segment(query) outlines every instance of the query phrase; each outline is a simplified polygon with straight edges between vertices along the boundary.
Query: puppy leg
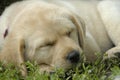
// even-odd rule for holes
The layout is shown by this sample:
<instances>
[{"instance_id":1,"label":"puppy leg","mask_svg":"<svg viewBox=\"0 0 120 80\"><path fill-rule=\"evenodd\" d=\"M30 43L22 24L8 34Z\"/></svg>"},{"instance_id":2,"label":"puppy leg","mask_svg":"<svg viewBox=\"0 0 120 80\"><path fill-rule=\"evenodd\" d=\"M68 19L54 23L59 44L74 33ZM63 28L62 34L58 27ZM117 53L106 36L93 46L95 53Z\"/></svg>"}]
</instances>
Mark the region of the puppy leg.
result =
<instances>
[{"instance_id":1,"label":"puppy leg","mask_svg":"<svg viewBox=\"0 0 120 80\"><path fill-rule=\"evenodd\" d=\"M120 15L119 16L120 12L120 5L119 1L115 0L117 1L113 1L107 0L105 1L101 1L98 5L98 10L105 26L106 30L107 31L110 38L113 42L115 46L116 47L114 47L106 52L107 56L108 54L107 58L116 57L117 54L119 58L120 52L120 17L119 19Z\"/></svg>"},{"instance_id":2,"label":"puppy leg","mask_svg":"<svg viewBox=\"0 0 120 80\"><path fill-rule=\"evenodd\" d=\"M111 58L120 58L120 46L117 46L107 51L104 57L104 59Z\"/></svg>"}]
</instances>

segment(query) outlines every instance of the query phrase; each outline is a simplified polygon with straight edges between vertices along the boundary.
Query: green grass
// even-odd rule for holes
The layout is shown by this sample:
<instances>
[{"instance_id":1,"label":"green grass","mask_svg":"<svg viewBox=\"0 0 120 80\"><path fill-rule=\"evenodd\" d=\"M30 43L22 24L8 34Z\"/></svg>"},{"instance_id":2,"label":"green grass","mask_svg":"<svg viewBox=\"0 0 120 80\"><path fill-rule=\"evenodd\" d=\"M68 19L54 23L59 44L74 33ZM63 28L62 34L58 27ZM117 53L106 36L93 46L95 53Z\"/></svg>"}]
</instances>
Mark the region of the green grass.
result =
<instances>
[{"instance_id":1,"label":"green grass","mask_svg":"<svg viewBox=\"0 0 120 80\"><path fill-rule=\"evenodd\" d=\"M113 80L115 77L116 76L120 75L120 60L118 59L110 59L106 61L101 61L103 60L99 59L97 60L93 63L88 63L84 62L84 61L79 64L77 68L67 71L69 72L64 73L64 71L62 69L56 70L56 73L50 75L46 73L42 74L39 73L38 66L29 62L26 62L27 67L28 71L28 76L24 78L21 75L20 77L20 73L18 69L16 68L11 68L11 65L10 65L5 68L2 67L2 65L1 63L0 70L0 80Z\"/></svg>"}]
</instances>

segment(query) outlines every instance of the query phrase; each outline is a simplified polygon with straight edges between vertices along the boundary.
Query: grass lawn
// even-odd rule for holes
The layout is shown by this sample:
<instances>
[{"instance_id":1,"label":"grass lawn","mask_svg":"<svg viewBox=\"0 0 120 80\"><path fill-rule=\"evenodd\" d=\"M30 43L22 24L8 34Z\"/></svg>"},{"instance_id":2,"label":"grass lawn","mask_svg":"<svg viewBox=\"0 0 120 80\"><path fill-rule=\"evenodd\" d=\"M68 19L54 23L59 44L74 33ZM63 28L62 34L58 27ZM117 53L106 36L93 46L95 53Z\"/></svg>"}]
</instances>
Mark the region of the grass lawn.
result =
<instances>
[{"instance_id":1,"label":"grass lawn","mask_svg":"<svg viewBox=\"0 0 120 80\"><path fill-rule=\"evenodd\" d=\"M2 65L1 63L0 70L0 80L114 80L115 77L118 76L120 77L120 60L118 59L112 59L105 61L103 61L99 59L97 60L93 63L92 64L90 63L82 62L74 69L67 71L69 72L63 73L65 72L61 69L55 71L57 72L55 74L51 74L51 75L44 73L46 74L40 74L38 69L37 65L33 64L29 62L26 62L27 67L28 71L28 76L24 78L20 76L20 72L16 68L12 69L10 65L5 68L2 67ZM120 80L119 78L118 80Z\"/></svg>"}]
</instances>

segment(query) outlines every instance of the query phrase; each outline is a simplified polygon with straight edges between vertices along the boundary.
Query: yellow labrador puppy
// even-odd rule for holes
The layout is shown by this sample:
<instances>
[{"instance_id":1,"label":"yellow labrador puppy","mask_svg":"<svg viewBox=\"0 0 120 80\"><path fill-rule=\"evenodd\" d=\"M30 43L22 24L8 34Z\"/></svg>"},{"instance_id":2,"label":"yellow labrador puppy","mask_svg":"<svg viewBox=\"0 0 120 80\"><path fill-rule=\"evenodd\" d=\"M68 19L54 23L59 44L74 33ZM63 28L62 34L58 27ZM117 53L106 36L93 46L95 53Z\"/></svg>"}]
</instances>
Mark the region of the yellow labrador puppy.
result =
<instances>
[{"instance_id":1,"label":"yellow labrador puppy","mask_svg":"<svg viewBox=\"0 0 120 80\"><path fill-rule=\"evenodd\" d=\"M70 68L78 63L80 59L80 54L82 54L82 52L83 48L85 31L84 27L85 27L81 19L75 13L75 12L64 7L50 3L45 2L38 0L26 0L28 1L23 1L15 3L10 6L5 10L0 19L0 61L2 61L5 65L9 63L12 63L21 69L22 76L26 76L27 74L26 66L23 63L26 61L36 62L40 67L40 72L45 71L50 72L54 70L56 68L62 68L66 70Z\"/></svg>"},{"instance_id":2,"label":"yellow labrador puppy","mask_svg":"<svg viewBox=\"0 0 120 80\"><path fill-rule=\"evenodd\" d=\"M40 67L40 72L45 71L49 72L54 71L55 68L62 68L66 70L70 68L74 65L79 62L81 53L84 52L88 61L93 61L96 59L96 55L93 53L102 53L106 52L109 56L109 58L112 54L117 53L120 51L119 44L119 30L120 30L119 26L120 21L119 16L119 10L115 10L119 8L117 2L109 2L109 0L106 4L104 1L97 2L93 1L71 1L78 9L80 13L78 14L75 9L68 4L60 3L62 4L44 2L37 0L30 0L26 1L18 2L12 5L5 10L0 19L0 59L3 63L7 64L8 63L12 63L21 68L22 75L26 76L27 72L26 67L23 63L26 61L36 62ZM83 20L85 21L85 26L83 21ZM79 17L80 15L82 19ZM115 47L112 46L115 45ZM110 13L109 15L107 14ZM116 16L111 16L114 15Z\"/></svg>"}]
</instances>

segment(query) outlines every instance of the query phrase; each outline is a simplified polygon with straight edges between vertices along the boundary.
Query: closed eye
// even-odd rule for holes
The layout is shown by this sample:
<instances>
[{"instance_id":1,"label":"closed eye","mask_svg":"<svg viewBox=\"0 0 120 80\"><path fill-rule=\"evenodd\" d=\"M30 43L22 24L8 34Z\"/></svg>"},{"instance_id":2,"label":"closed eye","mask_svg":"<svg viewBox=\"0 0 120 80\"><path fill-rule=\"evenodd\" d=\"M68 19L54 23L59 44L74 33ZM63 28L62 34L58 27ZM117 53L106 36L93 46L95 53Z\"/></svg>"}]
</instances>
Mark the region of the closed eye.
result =
<instances>
[{"instance_id":1,"label":"closed eye","mask_svg":"<svg viewBox=\"0 0 120 80\"><path fill-rule=\"evenodd\" d=\"M67 32L67 36L70 37L71 32Z\"/></svg>"},{"instance_id":2,"label":"closed eye","mask_svg":"<svg viewBox=\"0 0 120 80\"><path fill-rule=\"evenodd\" d=\"M72 29L71 31L69 31L65 34L69 37L71 37L71 35L73 31Z\"/></svg>"},{"instance_id":3,"label":"closed eye","mask_svg":"<svg viewBox=\"0 0 120 80\"><path fill-rule=\"evenodd\" d=\"M35 48L38 49L36 50L43 49L49 48L55 45L55 42L50 42L45 44L38 46L40 47Z\"/></svg>"},{"instance_id":4,"label":"closed eye","mask_svg":"<svg viewBox=\"0 0 120 80\"><path fill-rule=\"evenodd\" d=\"M74 29L72 29L67 32L66 33L66 34L69 38Z\"/></svg>"},{"instance_id":5,"label":"closed eye","mask_svg":"<svg viewBox=\"0 0 120 80\"><path fill-rule=\"evenodd\" d=\"M40 45L38 48L49 47L54 46L55 45L55 41L53 42L48 42Z\"/></svg>"},{"instance_id":6,"label":"closed eye","mask_svg":"<svg viewBox=\"0 0 120 80\"><path fill-rule=\"evenodd\" d=\"M47 43L44 45L42 46L52 46L56 43L54 42L50 42L48 43Z\"/></svg>"}]
</instances>

